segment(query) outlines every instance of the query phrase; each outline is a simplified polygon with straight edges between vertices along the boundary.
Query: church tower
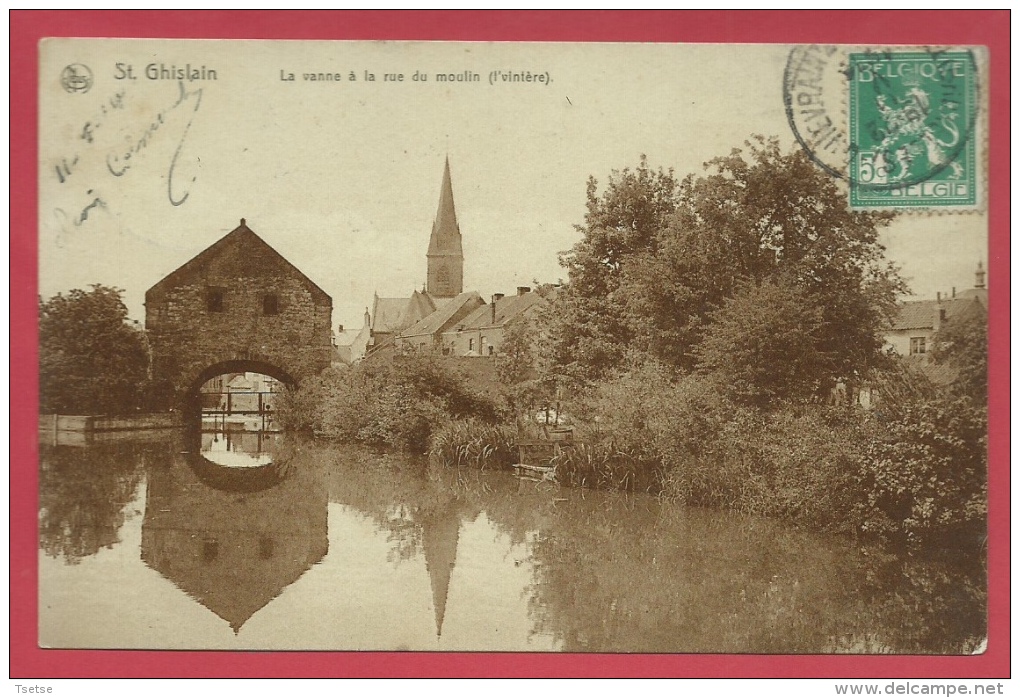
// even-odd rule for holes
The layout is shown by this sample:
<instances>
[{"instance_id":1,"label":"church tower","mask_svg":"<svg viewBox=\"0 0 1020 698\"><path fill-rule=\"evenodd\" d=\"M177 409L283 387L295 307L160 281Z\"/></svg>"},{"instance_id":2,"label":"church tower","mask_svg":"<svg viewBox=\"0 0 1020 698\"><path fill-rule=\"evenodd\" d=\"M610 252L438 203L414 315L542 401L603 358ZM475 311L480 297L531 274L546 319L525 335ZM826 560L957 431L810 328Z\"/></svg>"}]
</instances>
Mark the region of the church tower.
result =
<instances>
[{"instance_id":1,"label":"church tower","mask_svg":"<svg viewBox=\"0 0 1020 698\"><path fill-rule=\"evenodd\" d=\"M438 298L451 298L463 292L463 256L461 235L456 217L448 156L444 170L438 208L432 231L427 254L427 273L426 290L429 295Z\"/></svg>"}]
</instances>

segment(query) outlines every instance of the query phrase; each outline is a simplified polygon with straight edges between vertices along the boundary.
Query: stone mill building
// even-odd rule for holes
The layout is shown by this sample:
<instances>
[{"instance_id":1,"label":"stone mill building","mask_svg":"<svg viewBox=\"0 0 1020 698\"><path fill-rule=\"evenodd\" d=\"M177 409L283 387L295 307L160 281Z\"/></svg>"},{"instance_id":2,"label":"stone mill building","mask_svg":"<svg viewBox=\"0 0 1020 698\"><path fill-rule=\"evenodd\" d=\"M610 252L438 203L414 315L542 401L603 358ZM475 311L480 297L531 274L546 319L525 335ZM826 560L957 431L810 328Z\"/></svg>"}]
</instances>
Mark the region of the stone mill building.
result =
<instances>
[{"instance_id":1,"label":"stone mill building","mask_svg":"<svg viewBox=\"0 0 1020 698\"><path fill-rule=\"evenodd\" d=\"M150 340L153 375L170 381L177 405L196 405L198 388L208 379L228 372L259 372L291 385L320 372L330 364L332 298L248 227L243 218L239 226L154 285L145 293L146 325Z\"/></svg>"}]
</instances>

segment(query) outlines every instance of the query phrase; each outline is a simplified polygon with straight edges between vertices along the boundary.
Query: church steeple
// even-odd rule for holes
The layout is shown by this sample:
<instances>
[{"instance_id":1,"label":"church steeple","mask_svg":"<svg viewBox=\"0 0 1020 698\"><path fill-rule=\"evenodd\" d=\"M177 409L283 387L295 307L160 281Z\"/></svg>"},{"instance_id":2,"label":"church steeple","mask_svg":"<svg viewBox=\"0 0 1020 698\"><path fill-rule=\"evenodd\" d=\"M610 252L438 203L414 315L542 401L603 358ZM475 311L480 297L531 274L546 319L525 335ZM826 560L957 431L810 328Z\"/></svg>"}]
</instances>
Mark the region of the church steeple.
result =
<instances>
[{"instance_id":1,"label":"church steeple","mask_svg":"<svg viewBox=\"0 0 1020 698\"><path fill-rule=\"evenodd\" d=\"M427 255L428 266L426 288L430 295L442 298L450 298L463 292L463 256L461 235L457 221L448 156L445 163L438 208L431 235Z\"/></svg>"}]
</instances>

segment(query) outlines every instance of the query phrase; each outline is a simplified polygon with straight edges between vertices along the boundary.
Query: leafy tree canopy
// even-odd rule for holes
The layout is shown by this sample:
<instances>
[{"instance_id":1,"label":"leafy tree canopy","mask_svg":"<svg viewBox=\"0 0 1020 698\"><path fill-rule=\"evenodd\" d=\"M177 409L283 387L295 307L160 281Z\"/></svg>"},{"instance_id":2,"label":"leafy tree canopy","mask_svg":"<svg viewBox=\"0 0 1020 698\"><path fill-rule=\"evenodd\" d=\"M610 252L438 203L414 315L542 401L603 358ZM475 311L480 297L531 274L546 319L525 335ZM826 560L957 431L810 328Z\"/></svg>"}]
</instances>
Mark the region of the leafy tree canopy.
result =
<instances>
[{"instance_id":1,"label":"leafy tree canopy","mask_svg":"<svg viewBox=\"0 0 1020 698\"><path fill-rule=\"evenodd\" d=\"M146 381L148 360L143 330L129 324L127 310L122 300L122 290L93 284L88 290L76 289L39 302L40 389L41 411L69 414L113 414L131 411L137 406Z\"/></svg>"},{"instance_id":2,"label":"leafy tree canopy","mask_svg":"<svg viewBox=\"0 0 1020 698\"><path fill-rule=\"evenodd\" d=\"M946 361L960 372L951 389L957 394L969 397L980 403L987 403L988 375L988 349L987 316L985 311L976 305L973 311L954 318L941 327L934 338L933 356L937 362Z\"/></svg>"},{"instance_id":3,"label":"leafy tree canopy","mask_svg":"<svg viewBox=\"0 0 1020 698\"><path fill-rule=\"evenodd\" d=\"M906 288L894 267L884 260L878 230L891 220L891 214L849 211L845 195L831 178L812 164L800 150L783 154L776 139L758 138L706 164L706 175L677 180L672 171L652 170L644 157L636 168L613 173L601 197L594 179L589 180L587 212L580 242L560 259L569 272L570 286L559 311L561 325L552 354L562 370L591 381L627 364L629 358L652 358L685 371L695 370L699 362L698 347L715 312L747 284L792 291L812 318L812 347L824 360L831 378L854 378L880 360L882 327L895 310L895 297ZM748 297L739 309L752 312Z\"/></svg>"},{"instance_id":4,"label":"leafy tree canopy","mask_svg":"<svg viewBox=\"0 0 1020 698\"><path fill-rule=\"evenodd\" d=\"M739 403L757 407L767 407L776 401L806 398L817 392L832 372L830 357L820 346L823 325L821 309L813 305L801 289L768 280L759 285L749 283L743 286L715 312L694 352L698 362L698 371L707 374L717 385L719 391Z\"/></svg>"}]
</instances>

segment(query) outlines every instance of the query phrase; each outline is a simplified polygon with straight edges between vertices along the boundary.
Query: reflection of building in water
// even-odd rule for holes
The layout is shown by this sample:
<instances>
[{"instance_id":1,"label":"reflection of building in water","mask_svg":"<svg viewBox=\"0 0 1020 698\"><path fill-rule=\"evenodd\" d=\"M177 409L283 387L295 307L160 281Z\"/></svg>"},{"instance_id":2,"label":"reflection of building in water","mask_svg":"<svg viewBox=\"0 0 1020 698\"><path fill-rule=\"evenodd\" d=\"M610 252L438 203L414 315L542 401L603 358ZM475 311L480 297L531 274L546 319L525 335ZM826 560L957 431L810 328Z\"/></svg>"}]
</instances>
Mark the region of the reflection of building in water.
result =
<instances>
[{"instance_id":1,"label":"reflection of building in water","mask_svg":"<svg viewBox=\"0 0 1020 698\"><path fill-rule=\"evenodd\" d=\"M195 469L214 467L207 462L193 469L185 459L202 457L193 452L179 455L169 467L157 467L149 471L141 546L143 562L228 623L236 634L245 622L325 556L328 548L327 527L327 495L321 475L307 462L295 468L277 485L261 491L240 493L212 488L199 478Z\"/></svg>"},{"instance_id":2,"label":"reflection of building in water","mask_svg":"<svg viewBox=\"0 0 1020 698\"><path fill-rule=\"evenodd\" d=\"M422 533L422 545L432 593L437 637L441 637L452 572L455 565L459 539L460 513L455 507L448 507L423 517L420 522Z\"/></svg>"},{"instance_id":3,"label":"reflection of building in water","mask_svg":"<svg viewBox=\"0 0 1020 698\"><path fill-rule=\"evenodd\" d=\"M205 458L217 464L232 467L250 467L266 465L272 462L272 447L280 437L278 433L229 428L233 425L227 424L225 428L201 432L201 452Z\"/></svg>"}]
</instances>

